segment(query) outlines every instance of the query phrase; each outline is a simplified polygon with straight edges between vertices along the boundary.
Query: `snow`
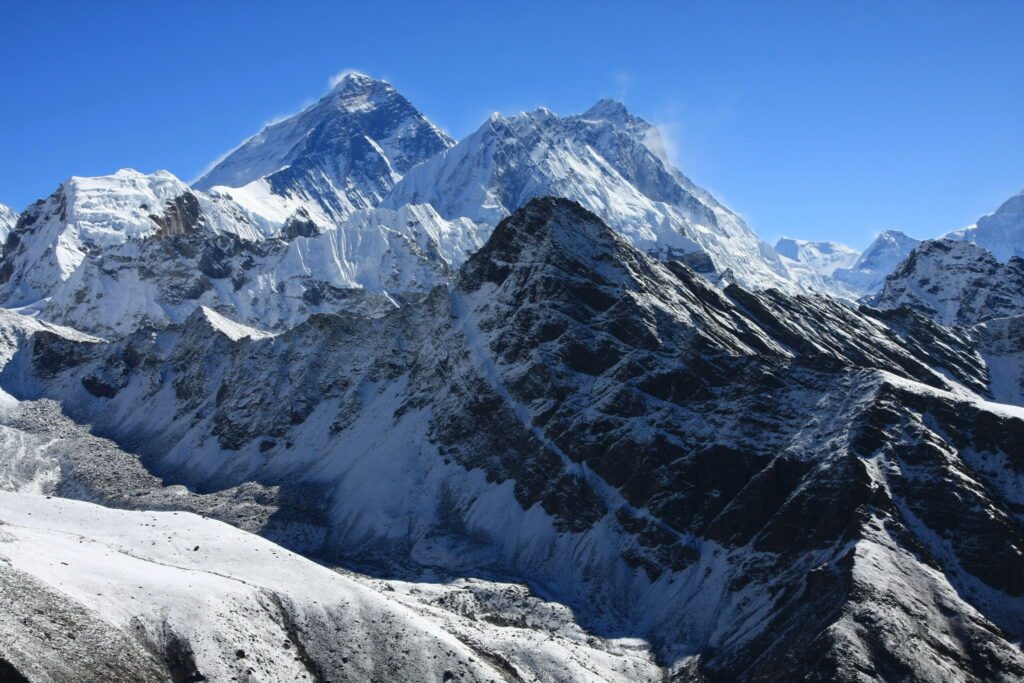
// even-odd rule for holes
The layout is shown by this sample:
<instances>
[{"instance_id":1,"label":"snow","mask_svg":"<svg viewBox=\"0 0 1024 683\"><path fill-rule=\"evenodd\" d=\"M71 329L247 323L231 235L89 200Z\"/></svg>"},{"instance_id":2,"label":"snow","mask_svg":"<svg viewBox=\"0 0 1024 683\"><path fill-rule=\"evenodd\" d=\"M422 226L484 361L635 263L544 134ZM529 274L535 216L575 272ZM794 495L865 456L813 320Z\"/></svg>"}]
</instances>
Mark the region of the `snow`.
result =
<instances>
[{"instance_id":1,"label":"snow","mask_svg":"<svg viewBox=\"0 0 1024 683\"><path fill-rule=\"evenodd\" d=\"M943 239L926 241L917 246L908 259L890 275L883 289L874 299L875 306L893 308L904 305L915 309L945 325L972 325L994 319L1024 314L1024 261L1014 258L1005 263L999 262L991 252L970 242Z\"/></svg>"},{"instance_id":2,"label":"snow","mask_svg":"<svg viewBox=\"0 0 1024 683\"><path fill-rule=\"evenodd\" d=\"M1000 261L1004 262L1015 256L1024 258L1024 190L1008 199L992 213L980 218L975 224L946 235L946 238L969 241L989 251Z\"/></svg>"},{"instance_id":3,"label":"snow","mask_svg":"<svg viewBox=\"0 0 1024 683\"><path fill-rule=\"evenodd\" d=\"M913 392L942 398L955 402L963 402L968 403L978 408L995 414L1024 420L1024 406L994 402L984 398L964 387L950 381L951 390L945 390L934 387L881 370L886 382L895 386L913 391Z\"/></svg>"},{"instance_id":4,"label":"snow","mask_svg":"<svg viewBox=\"0 0 1024 683\"><path fill-rule=\"evenodd\" d=\"M310 218L321 225L330 225L331 219L318 207L291 196L284 196L273 193L266 179L261 178L236 188L224 186L215 186L210 189L210 195L222 196L232 200L248 211L263 218L272 223L279 226L283 225L287 219L296 214L301 209L310 214Z\"/></svg>"},{"instance_id":5,"label":"snow","mask_svg":"<svg viewBox=\"0 0 1024 683\"><path fill-rule=\"evenodd\" d=\"M753 287L774 286L789 290L800 289L773 248L759 240L740 218L694 184L664 159L657 145L651 146L655 128L641 119L629 115L619 103L603 101L583 115L560 117L545 109L509 117L494 114L480 128L452 148L433 157L406 174L385 199L383 206L395 208L404 204L430 203L445 219L464 217L490 227L532 198L549 195L572 199L594 212L636 246L668 258L681 253L706 252L722 273L729 268L739 282Z\"/></svg>"},{"instance_id":6,"label":"snow","mask_svg":"<svg viewBox=\"0 0 1024 683\"><path fill-rule=\"evenodd\" d=\"M839 242L799 240L782 236L776 243L775 250L782 256L805 265L815 274L824 277L830 276L839 268L851 268L858 259L861 253Z\"/></svg>"},{"instance_id":7,"label":"snow","mask_svg":"<svg viewBox=\"0 0 1024 683\"><path fill-rule=\"evenodd\" d=\"M469 220L445 221L429 206L403 206L396 210L371 209L355 212L342 224L316 237L295 239L270 272L283 281L298 272L338 287L349 288L364 288L376 292L425 291L446 281L447 274L456 268L483 243L484 236L479 228Z\"/></svg>"},{"instance_id":8,"label":"snow","mask_svg":"<svg viewBox=\"0 0 1024 683\"><path fill-rule=\"evenodd\" d=\"M441 680L444 670L458 671L474 680L502 679L502 672L478 653L495 646L490 636L500 636L503 656L517 663L525 680L576 680L591 674L607 680L654 680L659 673L642 646L610 643L607 655L592 647L584 633L570 630L571 615L561 616L563 633L556 637L531 630L480 626L431 605L423 593L443 596L451 590L440 586L405 584L400 600L387 595L388 585L340 574L223 523L182 512L143 512L112 510L88 503L0 491L0 565L30 575L73 605L81 605L115 631L141 635L151 642L165 645L169 632L187 640L198 670L210 680L228 680L253 668L259 680L305 679L312 669L306 658L344 680L362 680L385 671L391 680ZM45 661L46 652L15 652L13 659L30 671L33 657ZM0 634L24 629L0 615ZM462 637L479 641L470 646L448 631L456 623ZM302 641L286 625L297 622ZM32 596L10 597L29 601Z\"/></svg>"},{"instance_id":9,"label":"snow","mask_svg":"<svg viewBox=\"0 0 1024 683\"><path fill-rule=\"evenodd\" d=\"M238 341L243 338L258 339L262 339L274 335L272 333L238 323L215 311L202 305L200 308L205 317L213 327L233 341Z\"/></svg>"},{"instance_id":10,"label":"snow","mask_svg":"<svg viewBox=\"0 0 1024 683\"><path fill-rule=\"evenodd\" d=\"M14 227L18 218L18 213L11 208L3 204L0 204L0 251L2 251L2 246L6 241L7 236Z\"/></svg>"},{"instance_id":11,"label":"snow","mask_svg":"<svg viewBox=\"0 0 1024 683\"><path fill-rule=\"evenodd\" d=\"M374 207L408 169L453 144L450 138L423 116L390 84L353 72L344 75L323 98L296 114L271 124L229 153L193 184L198 189L230 195L253 212L279 223L300 209L323 227L340 222L354 211Z\"/></svg>"},{"instance_id":12,"label":"snow","mask_svg":"<svg viewBox=\"0 0 1024 683\"><path fill-rule=\"evenodd\" d=\"M840 295L855 299L875 293L881 289L887 276L894 271L920 242L896 230L886 230L879 234L850 267L838 267L832 273L831 284Z\"/></svg>"}]
</instances>

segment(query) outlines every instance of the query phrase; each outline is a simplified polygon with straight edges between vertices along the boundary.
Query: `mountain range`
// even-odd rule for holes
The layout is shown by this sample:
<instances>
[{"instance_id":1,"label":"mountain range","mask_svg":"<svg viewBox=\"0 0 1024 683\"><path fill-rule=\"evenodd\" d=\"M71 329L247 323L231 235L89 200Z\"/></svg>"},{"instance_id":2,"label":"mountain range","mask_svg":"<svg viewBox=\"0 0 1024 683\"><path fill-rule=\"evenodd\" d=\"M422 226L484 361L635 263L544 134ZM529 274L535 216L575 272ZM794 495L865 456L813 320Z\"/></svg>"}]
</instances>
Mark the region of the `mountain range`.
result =
<instances>
[{"instance_id":1,"label":"mountain range","mask_svg":"<svg viewBox=\"0 0 1024 683\"><path fill-rule=\"evenodd\" d=\"M0 677L12 680L673 680L1019 680L1024 674L1024 277L1017 198L964 231L924 242L887 230L863 254L835 243L782 239L773 248L670 163L656 128L609 99L570 117L544 110L492 118L456 143L388 84L351 72L318 102L241 143L190 187L165 171L71 179L12 219L0 263L0 521Z\"/></svg>"}]
</instances>

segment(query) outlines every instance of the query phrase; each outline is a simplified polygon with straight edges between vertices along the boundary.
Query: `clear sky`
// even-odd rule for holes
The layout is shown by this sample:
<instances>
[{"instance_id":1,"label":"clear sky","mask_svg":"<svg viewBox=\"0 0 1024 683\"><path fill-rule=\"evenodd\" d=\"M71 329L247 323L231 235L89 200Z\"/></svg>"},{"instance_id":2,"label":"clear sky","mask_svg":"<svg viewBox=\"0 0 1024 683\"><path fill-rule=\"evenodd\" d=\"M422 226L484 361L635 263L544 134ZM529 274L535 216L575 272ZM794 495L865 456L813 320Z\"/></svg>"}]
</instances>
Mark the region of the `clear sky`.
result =
<instances>
[{"instance_id":1,"label":"clear sky","mask_svg":"<svg viewBox=\"0 0 1024 683\"><path fill-rule=\"evenodd\" d=\"M882 228L897 228L919 237L932 236L968 224L1024 186L1024 1L677 2L529 1L367 2L56 2L35 1L0 4L0 201L19 208L49 193L67 176L110 173L121 167L169 171L193 180L207 164L274 118L297 110L326 91L330 76L349 68L389 80L429 117L457 138L476 128L492 110L511 113L544 105L560 113L579 112L604 95L623 99L633 111L666 128L678 166L742 215L761 236L771 241L780 235L843 241L861 248Z\"/></svg>"}]
</instances>

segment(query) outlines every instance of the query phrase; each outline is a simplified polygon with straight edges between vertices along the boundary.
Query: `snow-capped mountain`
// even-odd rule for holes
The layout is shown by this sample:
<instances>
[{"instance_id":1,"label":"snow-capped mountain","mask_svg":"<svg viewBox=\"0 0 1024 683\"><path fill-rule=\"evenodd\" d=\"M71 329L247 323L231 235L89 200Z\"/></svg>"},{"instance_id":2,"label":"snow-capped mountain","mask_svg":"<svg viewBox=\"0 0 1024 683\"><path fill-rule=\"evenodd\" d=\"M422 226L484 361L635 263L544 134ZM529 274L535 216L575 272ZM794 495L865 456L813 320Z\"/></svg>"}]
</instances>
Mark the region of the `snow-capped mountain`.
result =
<instances>
[{"instance_id":1,"label":"snow-capped mountain","mask_svg":"<svg viewBox=\"0 0 1024 683\"><path fill-rule=\"evenodd\" d=\"M227 312L240 322L270 330L294 325L316 312L346 310L383 311L446 280L467 255L482 243L481 231L469 220L445 221L429 206L405 206L397 210L371 209L353 212L343 224L322 230L297 219L278 225L250 212L224 196L195 191L165 171L149 175L126 169L111 176L68 179L48 198L29 207L8 240L8 249L0 259L0 297L6 306L26 307L45 319L102 335L124 335L144 326L160 326L184 320L201 305Z\"/></svg>"},{"instance_id":2,"label":"snow-capped mountain","mask_svg":"<svg viewBox=\"0 0 1024 683\"><path fill-rule=\"evenodd\" d=\"M90 253L150 237L186 234L202 226L215 235L230 235L241 240L258 241L271 231L269 225L239 210L236 205L192 193L186 185L165 171L145 175L133 170L123 170L113 175L93 178L73 177L66 181L47 199L38 201L26 209L8 239L0 274L5 304L11 306L24 305L46 296L54 285L71 277Z\"/></svg>"},{"instance_id":3,"label":"snow-capped mountain","mask_svg":"<svg viewBox=\"0 0 1024 683\"><path fill-rule=\"evenodd\" d=\"M455 143L389 84L358 73L350 73L341 78L328 94L300 113L274 123L233 150L195 183L196 189L228 195L249 210L279 224L297 215L322 227L338 224L355 211L375 207L408 170Z\"/></svg>"},{"instance_id":4,"label":"snow-capped mountain","mask_svg":"<svg viewBox=\"0 0 1024 683\"><path fill-rule=\"evenodd\" d=\"M951 240L923 242L887 230L862 254L836 243L783 239L773 248L670 163L657 129L610 99L572 117L546 111L493 117L457 145L387 83L348 73L319 102L250 138L190 187L165 171L70 179L15 218L0 258L0 584L0 680L438 680L442 681L1019 680L1024 669L1024 260L1015 256L1020 195Z\"/></svg>"},{"instance_id":5,"label":"snow-capped mountain","mask_svg":"<svg viewBox=\"0 0 1024 683\"><path fill-rule=\"evenodd\" d=\"M810 241L784 237L778 240L774 248L781 256L806 266L815 274L822 277L830 277L838 268L850 268L855 264L861 254L848 246L837 242L821 241Z\"/></svg>"},{"instance_id":6,"label":"snow-capped mountain","mask_svg":"<svg viewBox=\"0 0 1024 683\"><path fill-rule=\"evenodd\" d=\"M497 116L450 154L451 141L387 83L350 73L326 97L297 115L273 125L235 150L191 189L167 172L145 175L128 169L106 177L68 179L49 198L28 207L0 264L0 302L104 337L126 334L140 327L181 322L201 305L222 312L244 324L266 330L284 329L319 311L381 312L446 281L472 251L479 247L499 217L533 195L557 190L615 217L614 225L634 243L664 258L676 258L724 280L791 288L799 281L772 249L757 239L740 220L668 163L656 128L607 99L580 116L560 118L546 111L505 119ZM502 196L498 205L472 206L473 180L446 178L455 209L426 176L430 168L451 164L470 150L493 168L475 182L491 182ZM402 175L430 156L410 182L436 194L403 198L405 183L387 196L386 209L375 205ZM476 161L457 164L464 174L478 172ZM390 170L378 176L367 175L379 160Z\"/></svg>"},{"instance_id":7,"label":"snow-capped mountain","mask_svg":"<svg viewBox=\"0 0 1024 683\"><path fill-rule=\"evenodd\" d=\"M920 242L896 230L885 230L877 236L851 266L838 268L832 272L831 283L837 292L850 298L855 299L878 292L882 287L887 276L900 265L903 261Z\"/></svg>"},{"instance_id":8,"label":"snow-capped mountain","mask_svg":"<svg viewBox=\"0 0 1024 683\"><path fill-rule=\"evenodd\" d=\"M719 276L755 287L773 286L791 290L799 287L775 251L750 231L741 218L691 182L667 160L656 128L630 113L619 103L604 99L582 115L561 117L543 108L514 116L492 115L476 132L407 173L384 200L384 206L429 203L446 219L465 217L490 227L533 198L549 195L572 199L601 216L635 246L667 259L682 258Z\"/></svg>"},{"instance_id":9,"label":"snow-capped mountain","mask_svg":"<svg viewBox=\"0 0 1024 683\"><path fill-rule=\"evenodd\" d=\"M1024 258L1024 190L1006 201L994 212L979 219L975 224L949 234L947 238L971 242L993 254L1000 261L1005 262L1014 256Z\"/></svg>"},{"instance_id":10,"label":"snow-capped mountain","mask_svg":"<svg viewBox=\"0 0 1024 683\"><path fill-rule=\"evenodd\" d=\"M1024 315L1024 259L1013 256L1003 264L989 251L973 243L947 239L925 241L915 248L904 262L888 277L882 290L873 301L881 308L911 307L946 325L971 325L997 318Z\"/></svg>"},{"instance_id":11,"label":"snow-capped mountain","mask_svg":"<svg viewBox=\"0 0 1024 683\"><path fill-rule=\"evenodd\" d=\"M830 298L717 287L683 264L653 259L572 201L535 199L498 224L486 244L461 267L452 284L380 317L317 315L286 331L267 336L200 308L182 323L108 342L49 328L9 333L11 356L0 374L0 387L30 405L53 405L133 452L168 484L183 483L210 494L256 484L273 489L278 518L305 522L278 532L279 541L336 562L465 576L489 572L526 582L571 607L596 635L648 639L669 673L683 680L811 677L846 680L883 678L892 671L927 680L1024 676L1024 621L1020 475L1010 465L1021 457L1024 410L992 403L992 374L970 338L907 310L853 309Z\"/></svg>"},{"instance_id":12,"label":"snow-capped mountain","mask_svg":"<svg viewBox=\"0 0 1024 683\"><path fill-rule=\"evenodd\" d=\"M14 227L17 221L18 215L15 211L6 205L0 204L0 250L2 250L2 245L6 240L8 234Z\"/></svg>"}]
</instances>

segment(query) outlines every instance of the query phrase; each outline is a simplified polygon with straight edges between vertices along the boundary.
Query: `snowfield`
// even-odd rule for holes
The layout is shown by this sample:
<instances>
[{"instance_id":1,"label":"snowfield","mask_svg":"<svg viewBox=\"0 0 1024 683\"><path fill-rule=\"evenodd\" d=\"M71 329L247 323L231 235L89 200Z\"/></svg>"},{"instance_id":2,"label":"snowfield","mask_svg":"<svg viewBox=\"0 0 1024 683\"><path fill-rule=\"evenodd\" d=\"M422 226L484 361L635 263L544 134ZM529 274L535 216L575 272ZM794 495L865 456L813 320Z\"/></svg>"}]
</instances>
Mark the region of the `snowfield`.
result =
<instances>
[{"instance_id":1,"label":"snowfield","mask_svg":"<svg viewBox=\"0 0 1024 683\"><path fill-rule=\"evenodd\" d=\"M569 681L592 680L659 680L660 672L641 641L601 642L581 632L566 609L543 604L520 587L465 580L452 585L393 583L339 573L223 523L186 513L113 510L85 502L0 491L0 641L0 656L31 680L197 680L195 672L212 681L508 680Z\"/></svg>"}]
</instances>

